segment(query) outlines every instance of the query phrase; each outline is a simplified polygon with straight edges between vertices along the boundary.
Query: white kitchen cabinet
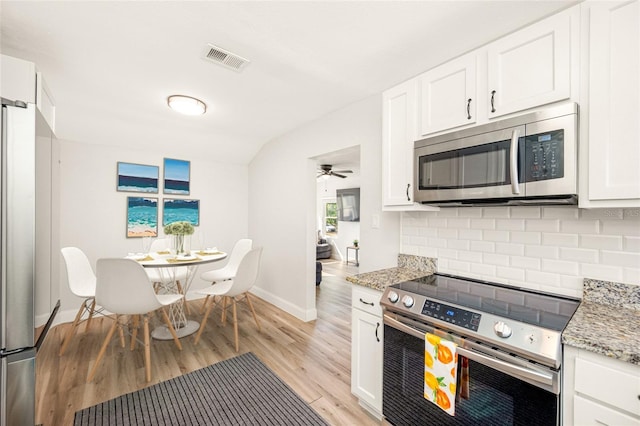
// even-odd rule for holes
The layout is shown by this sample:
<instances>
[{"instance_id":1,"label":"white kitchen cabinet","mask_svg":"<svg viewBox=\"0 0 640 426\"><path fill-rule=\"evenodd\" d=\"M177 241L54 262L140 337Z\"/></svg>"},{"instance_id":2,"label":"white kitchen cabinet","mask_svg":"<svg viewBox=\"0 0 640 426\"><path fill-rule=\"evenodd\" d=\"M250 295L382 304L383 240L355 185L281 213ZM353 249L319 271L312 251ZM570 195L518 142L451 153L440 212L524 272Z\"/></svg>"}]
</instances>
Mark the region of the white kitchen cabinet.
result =
<instances>
[{"instance_id":1,"label":"white kitchen cabinet","mask_svg":"<svg viewBox=\"0 0 640 426\"><path fill-rule=\"evenodd\" d=\"M383 205L388 206L411 205L413 201L413 146L415 131L415 118L416 80L411 80L388 90L383 93L383 145L382 149L383 193Z\"/></svg>"},{"instance_id":2,"label":"white kitchen cabinet","mask_svg":"<svg viewBox=\"0 0 640 426\"><path fill-rule=\"evenodd\" d=\"M13 101L22 101L26 103L33 103L41 113L50 128L55 132L55 102L43 76L37 69L34 63L20 59L5 55L0 55L0 93L1 97Z\"/></svg>"},{"instance_id":3,"label":"white kitchen cabinet","mask_svg":"<svg viewBox=\"0 0 640 426\"><path fill-rule=\"evenodd\" d=\"M582 89L583 97L581 115L581 170L579 199L580 207L640 207L640 86L640 22L639 1L589 2L583 4L583 32Z\"/></svg>"},{"instance_id":4,"label":"white kitchen cabinet","mask_svg":"<svg viewBox=\"0 0 640 426\"><path fill-rule=\"evenodd\" d=\"M461 126L473 124L477 121L476 107L478 102L476 85L477 53L471 53L448 62L425 73L418 77L418 128L418 139L433 133Z\"/></svg>"},{"instance_id":5,"label":"white kitchen cabinet","mask_svg":"<svg viewBox=\"0 0 640 426\"><path fill-rule=\"evenodd\" d=\"M487 113L489 118L493 118L570 98L572 77L571 67L572 49L576 52L579 48L579 8L571 8L500 39L487 46Z\"/></svg>"},{"instance_id":6,"label":"white kitchen cabinet","mask_svg":"<svg viewBox=\"0 0 640 426\"><path fill-rule=\"evenodd\" d=\"M379 303L381 296L381 292L363 287L354 286L352 290L352 341L351 364L351 393L358 397L361 405L378 418L382 418L382 377L383 355L383 336L382 311Z\"/></svg>"},{"instance_id":7,"label":"white kitchen cabinet","mask_svg":"<svg viewBox=\"0 0 640 426\"><path fill-rule=\"evenodd\" d=\"M640 426L640 366L628 363L577 348L565 346L564 351L563 370L563 425L605 425L618 426L627 425Z\"/></svg>"}]
</instances>

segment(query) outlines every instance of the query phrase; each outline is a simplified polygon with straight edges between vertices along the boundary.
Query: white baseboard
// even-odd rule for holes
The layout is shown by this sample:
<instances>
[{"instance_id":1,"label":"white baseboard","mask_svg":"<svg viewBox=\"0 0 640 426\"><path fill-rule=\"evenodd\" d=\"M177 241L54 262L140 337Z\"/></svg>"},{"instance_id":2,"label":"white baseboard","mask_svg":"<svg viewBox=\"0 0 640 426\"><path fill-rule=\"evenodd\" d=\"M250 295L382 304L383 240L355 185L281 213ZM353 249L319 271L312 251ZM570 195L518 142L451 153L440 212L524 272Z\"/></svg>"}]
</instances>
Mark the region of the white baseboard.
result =
<instances>
[{"instance_id":1,"label":"white baseboard","mask_svg":"<svg viewBox=\"0 0 640 426\"><path fill-rule=\"evenodd\" d=\"M250 292L251 293L270 303L301 320L307 322L315 320L317 317L317 309L313 309L305 310L277 296L258 287L253 286Z\"/></svg>"}]
</instances>

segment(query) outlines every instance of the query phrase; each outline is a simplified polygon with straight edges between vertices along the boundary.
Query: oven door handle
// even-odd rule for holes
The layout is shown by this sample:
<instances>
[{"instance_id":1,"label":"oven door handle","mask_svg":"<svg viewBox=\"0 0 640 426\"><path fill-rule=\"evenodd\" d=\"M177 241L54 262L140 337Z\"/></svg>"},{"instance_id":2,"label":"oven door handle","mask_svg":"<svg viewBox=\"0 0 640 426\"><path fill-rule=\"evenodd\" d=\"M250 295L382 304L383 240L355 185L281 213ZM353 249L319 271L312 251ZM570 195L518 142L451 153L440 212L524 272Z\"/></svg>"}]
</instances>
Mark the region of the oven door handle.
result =
<instances>
[{"instance_id":1,"label":"oven door handle","mask_svg":"<svg viewBox=\"0 0 640 426\"><path fill-rule=\"evenodd\" d=\"M458 354L516 378L527 379L529 383L533 382L538 383L549 389L555 389L557 385L552 374L547 374L542 372L529 369L506 362L481 353L458 346L457 349ZM383 322L387 325L400 331L425 341L425 333L386 315L384 315ZM431 333L436 330L425 324L420 324Z\"/></svg>"}]
</instances>

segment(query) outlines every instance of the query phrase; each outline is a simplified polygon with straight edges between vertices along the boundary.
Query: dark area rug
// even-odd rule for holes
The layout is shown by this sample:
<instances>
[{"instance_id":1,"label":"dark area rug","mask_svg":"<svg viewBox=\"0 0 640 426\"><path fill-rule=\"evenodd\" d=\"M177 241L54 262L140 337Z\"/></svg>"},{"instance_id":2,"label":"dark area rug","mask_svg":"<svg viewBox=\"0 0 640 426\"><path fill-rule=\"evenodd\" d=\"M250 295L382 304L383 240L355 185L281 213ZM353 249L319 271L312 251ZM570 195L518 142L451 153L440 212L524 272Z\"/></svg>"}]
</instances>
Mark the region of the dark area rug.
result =
<instances>
[{"instance_id":1,"label":"dark area rug","mask_svg":"<svg viewBox=\"0 0 640 426\"><path fill-rule=\"evenodd\" d=\"M95 425L164 425L168 426L183 425L328 425L325 421L298 395L252 353L247 353L201 369L113 399L79 411L75 413L74 426Z\"/></svg>"}]
</instances>

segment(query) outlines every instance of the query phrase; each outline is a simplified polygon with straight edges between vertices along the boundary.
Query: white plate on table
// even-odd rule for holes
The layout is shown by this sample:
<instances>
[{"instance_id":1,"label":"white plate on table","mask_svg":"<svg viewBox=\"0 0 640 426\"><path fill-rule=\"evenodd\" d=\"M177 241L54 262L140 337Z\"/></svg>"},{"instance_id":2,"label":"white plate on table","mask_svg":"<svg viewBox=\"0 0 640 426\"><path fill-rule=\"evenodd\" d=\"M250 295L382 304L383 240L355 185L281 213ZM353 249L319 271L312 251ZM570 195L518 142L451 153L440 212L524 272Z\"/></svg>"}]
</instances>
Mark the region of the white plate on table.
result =
<instances>
[{"instance_id":1,"label":"white plate on table","mask_svg":"<svg viewBox=\"0 0 640 426\"><path fill-rule=\"evenodd\" d=\"M184 260L182 261L191 260L196 260L197 258L197 256L190 254L188 255L180 255L175 258L178 260Z\"/></svg>"},{"instance_id":2,"label":"white plate on table","mask_svg":"<svg viewBox=\"0 0 640 426\"><path fill-rule=\"evenodd\" d=\"M138 261L146 258L147 256L146 254L142 253L130 253L126 256L128 259L132 259Z\"/></svg>"}]
</instances>

